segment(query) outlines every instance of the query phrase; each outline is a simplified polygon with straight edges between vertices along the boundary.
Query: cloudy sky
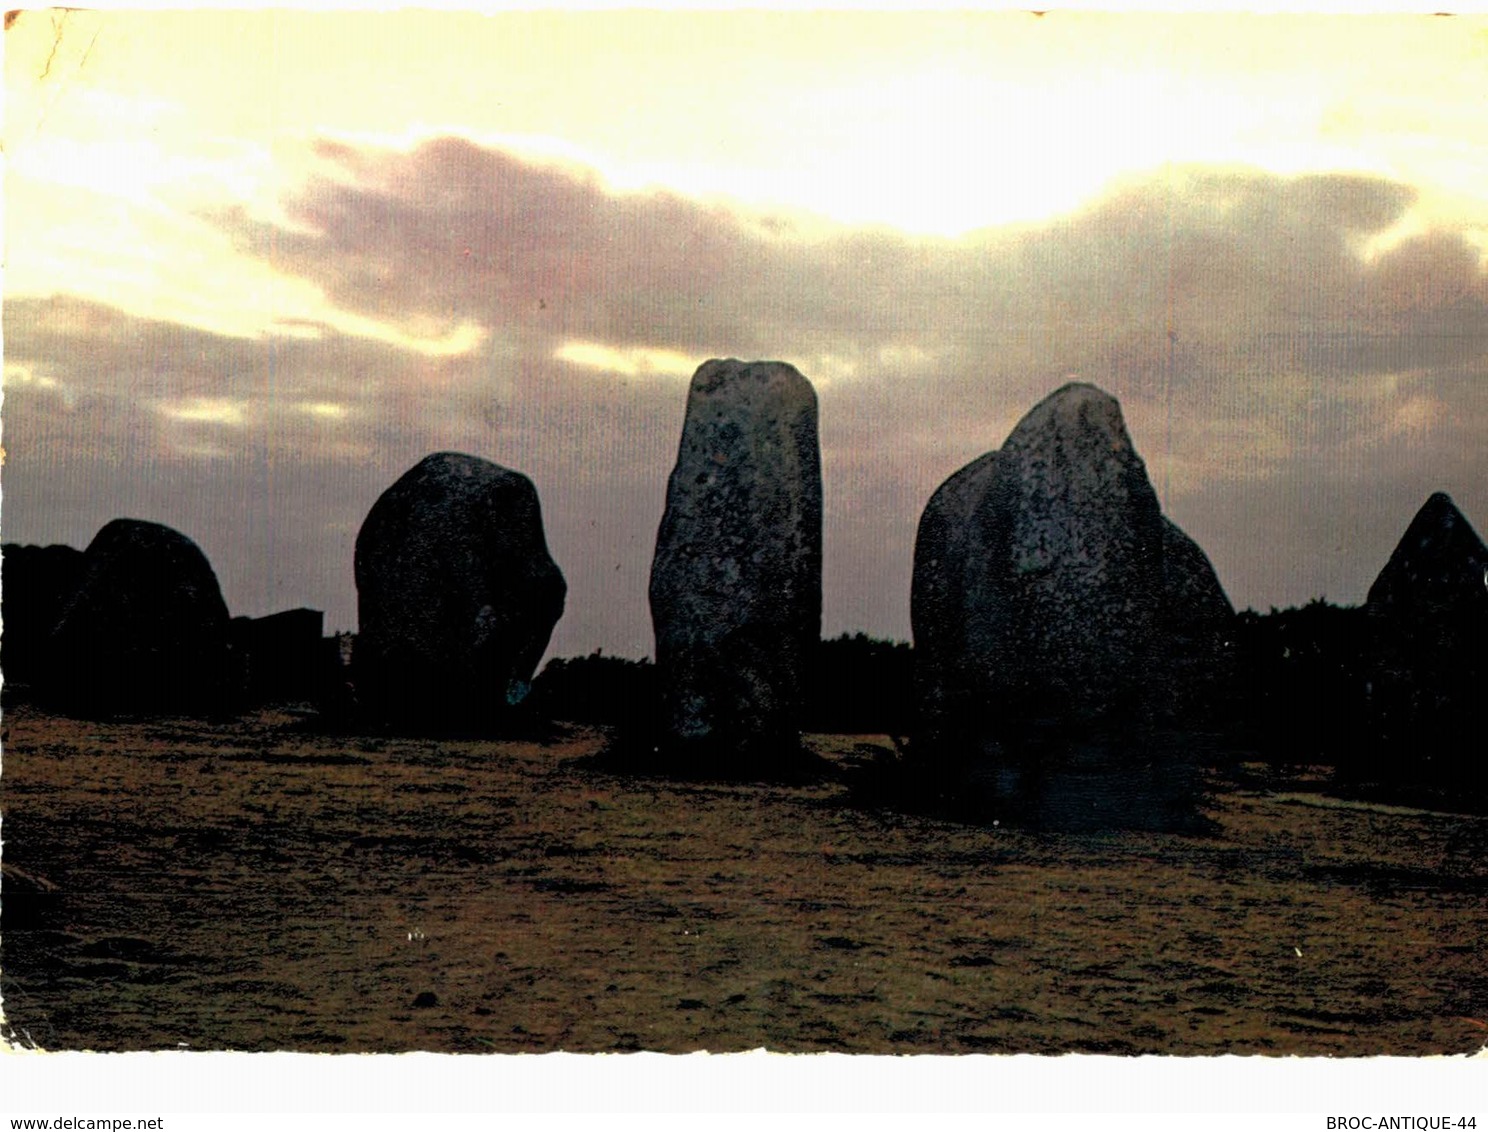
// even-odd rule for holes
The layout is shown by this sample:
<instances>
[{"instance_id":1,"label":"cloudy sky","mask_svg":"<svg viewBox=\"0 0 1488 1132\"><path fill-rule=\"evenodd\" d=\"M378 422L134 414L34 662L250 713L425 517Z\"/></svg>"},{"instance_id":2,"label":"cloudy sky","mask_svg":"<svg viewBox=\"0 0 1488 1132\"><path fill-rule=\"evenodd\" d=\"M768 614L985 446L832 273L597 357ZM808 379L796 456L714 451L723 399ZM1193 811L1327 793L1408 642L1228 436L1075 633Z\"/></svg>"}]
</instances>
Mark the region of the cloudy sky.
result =
<instances>
[{"instance_id":1,"label":"cloudy sky","mask_svg":"<svg viewBox=\"0 0 1488 1132\"><path fill-rule=\"evenodd\" d=\"M85 543L120 514L170 523L203 546L236 614L323 607L329 628L354 628L353 541L379 492L429 451L465 450L528 474L570 594L552 653L650 653L646 579L692 370L711 356L787 359L814 381L820 397L826 508L824 629L907 637L911 548L920 509L942 479L1000 442L1032 404L1068 379L1090 380L1116 395L1168 513L1206 548L1237 607L1360 600L1418 506L1440 488L1488 533L1488 19L1447 17L804 12L215 13L24 11L6 33L6 227L3 528L5 541Z\"/></svg>"}]
</instances>

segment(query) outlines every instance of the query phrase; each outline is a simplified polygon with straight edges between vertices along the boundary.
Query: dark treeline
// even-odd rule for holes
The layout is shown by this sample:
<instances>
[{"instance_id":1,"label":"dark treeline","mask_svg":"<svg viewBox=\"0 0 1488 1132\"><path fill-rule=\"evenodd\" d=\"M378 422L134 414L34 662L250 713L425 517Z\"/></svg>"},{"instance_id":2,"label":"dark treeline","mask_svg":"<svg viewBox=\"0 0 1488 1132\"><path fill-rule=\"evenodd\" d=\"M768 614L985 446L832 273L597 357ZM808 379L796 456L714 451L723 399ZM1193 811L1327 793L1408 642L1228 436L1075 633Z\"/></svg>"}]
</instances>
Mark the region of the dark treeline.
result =
<instances>
[{"instance_id":1,"label":"dark treeline","mask_svg":"<svg viewBox=\"0 0 1488 1132\"><path fill-rule=\"evenodd\" d=\"M1248 609L1235 616L1235 679L1228 706L1242 742L1269 762L1305 764L1334 764L1356 740L1364 704L1364 622L1360 608L1332 604L1318 597L1304 606L1261 613Z\"/></svg>"},{"instance_id":2,"label":"dark treeline","mask_svg":"<svg viewBox=\"0 0 1488 1132\"><path fill-rule=\"evenodd\" d=\"M1301 607L1239 612L1233 620L1231 681L1220 693L1206 736L1216 762L1262 761L1279 767L1308 766L1333 770L1338 786L1403 798L1451 793L1455 800L1474 807L1488 800L1488 764L1474 738L1483 734L1488 670L1469 650L1446 648L1439 632L1404 631L1365 607L1343 606L1318 598ZM883 734L900 741L917 731L912 697L914 652L908 643L877 639L860 632L819 642L804 695L804 729L816 733ZM602 650L586 657L552 659L535 681L529 705L542 718L614 728L622 736L652 734L657 675L653 663L603 655Z\"/></svg>"},{"instance_id":3,"label":"dark treeline","mask_svg":"<svg viewBox=\"0 0 1488 1132\"><path fill-rule=\"evenodd\" d=\"M824 733L908 735L912 727L911 682L912 651L908 643L875 639L861 632L819 642L803 690L803 724L806 731ZM536 717L565 722L611 726L636 735L655 731L656 667L649 661L606 656L601 649L585 657L552 659L535 680L527 704Z\"/></svg>"},{"instance_id":4,"label":"dark treeline","mask_svg":"<svg viewBox=\"0 0 1488 1132\"><path fill-rule=\"evenodd\" d=\"M527 703L533 713L541 718L564 722L594 725L611 725L633 733L651 730L657 691L654 665L648 660L634 660L604 655L601 649L587 656L551 659L534 681Z\"/></svg>"},{"instance_id":5,"label":"dark treeline","mask_svg":"<svg viewBox=\"0 0 1488 1132\"><path fill-rule=\"evenodd\" d=\"M804 724L809 731L828 733L907 735L912 731L912 650L908 643L872 638L861 632L820 642L808 676Z\"/></svg>"},{"instance_id":6,"label":"dark treeline","mask_svg":"<svg viewBox=\"0 0 1488 1132\"><path fill-rule=\"evenodd\" d=\"M1483 757L1482 737L1488 724L1488 640L1471 615L1448 619L1395 619L1373 606L1348 607L1316 599L1301 608L1240 613L1235 621L1236 680L1229 706L1234 752L1274 762L1332 767L1338 785L1406 798L1435 796L1478 808L1488 803L1488 760Z\"/></svg>"}]
</instances>

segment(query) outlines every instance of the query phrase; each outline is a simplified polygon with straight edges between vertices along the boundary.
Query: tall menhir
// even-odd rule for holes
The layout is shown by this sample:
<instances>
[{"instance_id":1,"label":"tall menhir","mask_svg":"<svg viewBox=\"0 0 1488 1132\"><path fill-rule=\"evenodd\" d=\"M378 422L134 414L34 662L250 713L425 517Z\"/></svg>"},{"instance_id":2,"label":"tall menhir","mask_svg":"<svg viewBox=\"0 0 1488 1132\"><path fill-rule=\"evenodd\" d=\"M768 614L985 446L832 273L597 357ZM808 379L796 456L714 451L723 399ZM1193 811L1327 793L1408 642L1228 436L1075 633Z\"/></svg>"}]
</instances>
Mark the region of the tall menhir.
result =
<instances>
[{"instance_id":1,"label":"tall menhir","mask_svg":"<svg viewBox=\"0 0 1488 1132\"><path fill-rule=\"evenodd\" d=\"M1157 734L1203 726L1225 677L1232 608L1204 551L1164 515L1114 398L1093 386L1075 382L1056 391L1028 412L999 449L969 464L941 485L923 512L916 545L911 614L915 639L917 710L916 761L933 793L958 805L1048 826L1182 828L1196 824L1197 775Z\"/></svg>"},{"instance_id":2,"label":"tall menhir","mask_svg":"<svg viewBox=\"0 0 1488 1132\"><path fill-rule=\"evenodd\" d=\"M651 573L650 592L660 692L660 744L663 755L680 770L705 774L738 775L771 774L788 768L799 752L802 688L821 629L822 499L817 400L810 382L784 363L711 360L700 367L692 379L677 461L670 480Z\"/></svg>"}]
</instances>

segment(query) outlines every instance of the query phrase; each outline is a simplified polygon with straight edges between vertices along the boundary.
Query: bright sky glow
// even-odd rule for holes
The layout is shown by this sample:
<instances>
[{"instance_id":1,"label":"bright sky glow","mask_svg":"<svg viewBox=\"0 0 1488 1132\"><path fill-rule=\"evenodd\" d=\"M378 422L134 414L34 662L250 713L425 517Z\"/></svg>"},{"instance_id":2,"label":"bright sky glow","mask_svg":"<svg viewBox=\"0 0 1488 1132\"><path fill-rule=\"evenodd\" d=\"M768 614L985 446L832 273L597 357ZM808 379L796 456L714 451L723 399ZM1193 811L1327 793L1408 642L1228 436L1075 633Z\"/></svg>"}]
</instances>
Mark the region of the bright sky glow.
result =
<instances>
[{"instance_id":1,"label":"bright sky glow","mask_svg":"<svg viewBox=\"0 0 1488 1132\"><path fill-rule=\"evenodd\" d=\"M230 603L253 613L309 602L351 627L350 539L380 488L433 449L483 453L532 473L571 590L555 649L646 651L645 578L687 377L708 356L776 357L795 363L819 390L827 488L826 627L907 634L908 566L919 508L943 477L992 446L1054 384L1080 376L1116 394L1164 501L1206 548L1239 603L1358 595L1418 501L1439 488L1482 518L1488 388L1488 18L814 10L546 10L494 12L23 11L5 34L6 524L13 538L85 542L104 520L125 512L181 524L227 572Z\"/></svg>"},{"instance_id":2,"label":"bright sky glow","mask_svg":"<svg viewBox=\"0 0 1488 1132\"><path fill-rule=\"evenodd\" d=\"M1488 32L1465 36L1454 20L1311 18L1278 37L1265 19L1190 20L1069 13L1041 20L1012 13L627 13L519 12L496 15L65 11L30 13L7 34L8 293L41 295L63 290L115 302L133 312L241 334L271 332L277 320L309 320L447 356L479 345L470 328L423 333L356 322L299 282L274 276L199 219L213 209L239 207L256 216L278 215L285 192L316 167L307 146L314 137L387 140L405 147L449 132L594 169L615 192L655 187L781 213L946 237L993 225L1042 220L1090 201L1116 176L1173 162L1237 163L1285 173L1337 168L1382 173L1421 186L1420 214L1488 226L1483 192L1488 146Z\"/></svg>"},{"instance_id":3,"label":"bright sky glow","mask_svg":"<svg viewBox=\"0 0 1488 1132\"><path fill-rule=\"evenodd\" d=\"M232 400L204 398L194 398L182 402L166 403L159 406L160 411L164 416L176 421L238 427L245 424L247 415L243 404Z\"/></svg>"},{"instance_id":4,"label":"bright sky glow","mask_svg":"<svg viewBox=\"0 0 1488 1132\"><path fill-rule=\"evenodd\" d=\"M554 354L555 359L584 367L631 377L652 374L686 378L691 376L697 364L694 360L672 351L640 347L627 349L619 349L592 342L574 341L563 344Z\"/></svg>"}]
</instances>

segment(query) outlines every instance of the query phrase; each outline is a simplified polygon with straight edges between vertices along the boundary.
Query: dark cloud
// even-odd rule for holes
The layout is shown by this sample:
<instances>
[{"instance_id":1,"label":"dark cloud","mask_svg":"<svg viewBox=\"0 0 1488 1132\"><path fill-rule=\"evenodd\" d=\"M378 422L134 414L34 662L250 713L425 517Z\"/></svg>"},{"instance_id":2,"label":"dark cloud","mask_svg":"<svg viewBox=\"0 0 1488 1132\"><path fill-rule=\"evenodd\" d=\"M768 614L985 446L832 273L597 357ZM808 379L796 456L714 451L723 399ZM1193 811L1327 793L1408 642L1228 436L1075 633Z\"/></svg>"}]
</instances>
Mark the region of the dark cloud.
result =
<instances>
[{"instance_id":1,"label":"dark cloud","mask_svg":"<svg viewBox=\"0 0 1488 1132\"><path fill-rule=\"evenodd\" d=\"M571 580L571 612L554 647L650 649L644 579L665 486L644 473L669 459L680 424L681 403L659 390L598 382L555 363L542 369L487 348L457 359L436 358L323 330L319 338L241 339L135 318L99 304L60 298L8 303L4 536L8 541L85 544L109 518L126 515L169 523L198 541L214 563L233 611L259 614L302 603L325 609L332 625L351 628L356 618L351 548L362 519L380 492L424 455L443 448L471 452L521 470L539 486L552 548Z\"/></svg>"},{"instance_id":2,"label":"dark cloud","mask_svg":"<svg viewBox=\"0 0 1488 1132\"><path fill-rule=\"evenodd\" d=\"M610 342L667 341L695 349L700 319L692 312L741 268L740 227L728 214L661 193L639 197L608 195L595 178L523 163L500 152L452 138L427 143L410 154L368 152L322 143L321 156L338 164L340 175L314 181L286 208L295 228L251 222L241 213L220 217L244 248L318 284L339 304L396 323L419 318L519 327L550 337L599 336ZM705 321L729 318L716 304L706 309Z\"/></svg>"},{"instance_id":3,"label":"dark cloud","mask_svg":"<svg viewBox=\"0 0 1488 1132\"><path fill-rule=\"evenodd\" d=\"M1000 441L1033 402L1075 375L1120 397L1136 442L1172 515L1207 548L1237 604L1288 604L1319 595L1358 601L1425 495L1444 488L1480 527L1488 527L1488 281L1479 251L1456 232L1430 231L1379 244L1414 204L1408 187L1364 176L1279 177L1241 170L1183 170L1125 184L1077 215L953 241L793 224L659 193L614 194L595 178L448 138L405 152L326 146L334 170L286 202L291 225L274 226L237 214L218 217L245 249L322 288L343 309L424 334L475 324L485 336L469 353L440 358L307 325L257 339L230 339L67 299L9 303L5 537L82 541L115 513L169 521L187 513L244 612L309 601L351 621L350 539L377 493L426 452L452 447L518 467L538 483L554 554L570 580L570 602L554 650L647 651L646 573L682 415L686 379L637 366L608 372L560 359L565 343L672 351L695 364L713 355L791 360L819 384L826 479L826 627L907 635L910 552L920 507L943 478Z\"/></svg>"},{"instance_id":4,"label":"dark cloud","mask_svg":"<svg viewBox=\"0 0 1488 1132\"><path fill-rule=\"evenodd\" d=\"M1184 367L1173 375L1190 383L1300 372L1316 378L1478 363L1485 351L1485 283L1478 252L1455 234L1429 232L1369 261L1360 256L1361 245L1399 220L1414 200L1409 188L1376 178L1336 175L1282 178L1250 172L1193 170L1128 185L1079 215L1010 233L994 230L964 241L913 240L885 231L848 231L806 238L786 222L771 223L662 193L612 194L594 177L538 165L459 139L444 139L405 153L325 147L340 172L315 181L290 203L295 229L231 218L237 237L284 269L314 281L346 307L387 319L471 320L545 344L576 338L673 349L692 357L731 352L836 358L869 380L917 377L926 368L939 383L993 376L1033 392L1062 369L1088 370L1143 394L1166 388L1171 330Z\"/></svg>"}]
</instances>

